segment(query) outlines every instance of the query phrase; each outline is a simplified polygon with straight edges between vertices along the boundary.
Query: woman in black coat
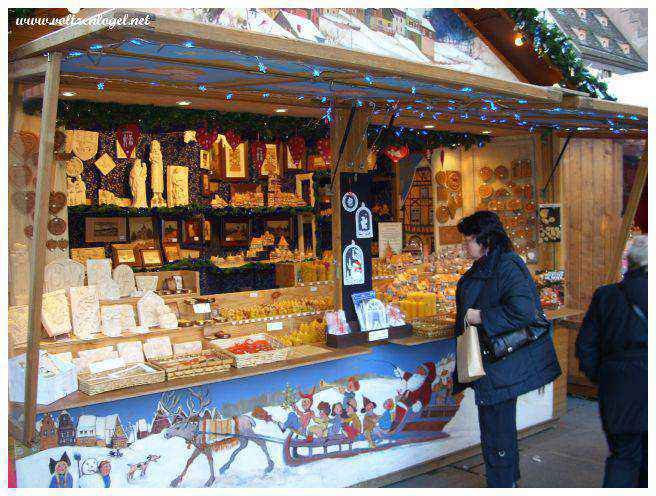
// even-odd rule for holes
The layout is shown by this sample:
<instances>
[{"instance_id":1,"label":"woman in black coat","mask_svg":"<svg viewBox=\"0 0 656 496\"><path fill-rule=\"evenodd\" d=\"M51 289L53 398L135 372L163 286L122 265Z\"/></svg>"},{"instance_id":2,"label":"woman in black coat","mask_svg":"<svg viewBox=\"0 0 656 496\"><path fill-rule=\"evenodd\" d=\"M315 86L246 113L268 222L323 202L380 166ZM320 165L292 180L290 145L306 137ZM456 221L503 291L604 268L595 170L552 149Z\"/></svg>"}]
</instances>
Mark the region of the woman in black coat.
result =
<instances>
[{"instance_id":1,"label":"woman in black coat","mask_svg":"<svg viewBox=\"0 0 656 496\"><path fill-rule=\"evenodd\" d=\"M629 270L620 283L603 286L597 289L585 317L576 342L576 353L580 368L590 380L599 385L599 404L603 429L606 435L610 453L606 461L604 487L647 487L647 425L648 384L647 353L648 332L647 321L648 307L647 236L637 236L628 250Z\"/></svg>"},{"instance_id":2,"label":"woman in black coat","mask_svg":"<svg viewBox=\"0 0 656 496\"><path fill-rule=\"evenodd\" d=\"M480 211L461 220L457 227L464 237L464 246L474 263L458 282L456 297L457 312L456 323L456 334L462 334L465 317L469 323L478 327L479 335L499 335L515 331L535 323L542 310L538 292L524 261L516 254L499 218L494 212ZM518 396L542 387L557 378L561 373L550 332L542 337L515 351L502 360L491 362L484 360L485 376L471 383L461 385L457 380L457 369L454 373L454 393L472 386L478 408L482 450L485 462L487 487L515 487L520 477L516 422L516 405Z\"/></svg>"}]
</instances>

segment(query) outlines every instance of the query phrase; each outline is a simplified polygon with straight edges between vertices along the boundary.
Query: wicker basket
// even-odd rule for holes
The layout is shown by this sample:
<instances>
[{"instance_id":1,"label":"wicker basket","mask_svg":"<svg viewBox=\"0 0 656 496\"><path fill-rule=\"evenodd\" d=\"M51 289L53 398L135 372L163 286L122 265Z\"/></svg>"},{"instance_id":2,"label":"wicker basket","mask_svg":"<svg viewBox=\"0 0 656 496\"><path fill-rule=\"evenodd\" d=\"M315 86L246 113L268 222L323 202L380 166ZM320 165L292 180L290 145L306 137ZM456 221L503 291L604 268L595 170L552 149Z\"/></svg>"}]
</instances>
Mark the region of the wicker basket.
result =
<instances>
[{"instance_id":1,"label":"wicker basket","mask_svg":"<svg viewBox=\"0 0 656 496\"><path fill-rule=\"evenodd\" d=\"M94 395L114 390L147 384L159 383L165 380L165 371L150 364L128 364L123 368L110 370L98 373L83 372L78 375L78 390L89 395ZM131 369L136 365L144 365L153 370L148 372L140 369Z\"/></svg>"},{"instance_id":2,"label":"wicker basket","mask_svg":"<svg viewBox=\"0 0 656 496\"><path fill-rule=\"evenodd\" d=\"M454 325L452 322L446 321L436 317L430 317L417 320L412 322L413 329L413 333L420 336L430 338L446 338L453 337L455 332Z\"/></svg>"},{"instance_id":3,"label":"wicker basket","mask_svg":"<svg viewBox=\"0 0 656 496\"><path fill-rule=\"evenodd\" d=\"M150 361L148 362L165 371L167 380L183 377L189 377L224 372L228 371L234 359L225 352L217 350L204 350L200 353L181 355Z\"/></svg>"},{"instance_id":4,"label":"wicker basket","mask_svg":"<svg viewBox=\"0 0 656 496\"><path fill-rule=\"evenodd\" d=\"M227 339L218 339L210 342L212 345L221 349L226 353L233 357L235 367L239 368L255 366L263 364L286 360L289 353L290 349L272 336L265 333L261 333ZM256 353L242 354L236 355L226 349L247 340L248 338L254 341L264 339L270 343L273 349L270 351L264 351Z\"/></svg>"}]
</instances>

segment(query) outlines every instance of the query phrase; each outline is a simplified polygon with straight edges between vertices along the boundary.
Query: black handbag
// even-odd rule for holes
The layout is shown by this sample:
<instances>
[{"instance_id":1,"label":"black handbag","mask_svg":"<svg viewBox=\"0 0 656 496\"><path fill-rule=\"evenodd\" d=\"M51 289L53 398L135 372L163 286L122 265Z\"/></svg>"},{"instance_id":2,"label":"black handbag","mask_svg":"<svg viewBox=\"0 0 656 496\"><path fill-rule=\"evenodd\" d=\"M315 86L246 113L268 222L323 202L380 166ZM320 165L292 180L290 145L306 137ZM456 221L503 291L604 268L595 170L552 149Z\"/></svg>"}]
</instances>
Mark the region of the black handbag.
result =
<instances>
[{"instance_id":1,"label":"black handbag","mask_svg":"<svg viewBox=\"0 0 656 496\"><path fill-rule=\"evenodd\" d=\"M485 360L492 363L503 359L512 353L522 348L539 339L551 331L552 325L544 313L536 308L535 315L532 322L526 327L510 331L506 333L491 336L484 332L480 336L482 347L482 355ZM534 298L538 298L537 290L534 285L533 281L526 267L518 263L517 264L528 279L533 290Z\"/></svg>"}]
</instances>

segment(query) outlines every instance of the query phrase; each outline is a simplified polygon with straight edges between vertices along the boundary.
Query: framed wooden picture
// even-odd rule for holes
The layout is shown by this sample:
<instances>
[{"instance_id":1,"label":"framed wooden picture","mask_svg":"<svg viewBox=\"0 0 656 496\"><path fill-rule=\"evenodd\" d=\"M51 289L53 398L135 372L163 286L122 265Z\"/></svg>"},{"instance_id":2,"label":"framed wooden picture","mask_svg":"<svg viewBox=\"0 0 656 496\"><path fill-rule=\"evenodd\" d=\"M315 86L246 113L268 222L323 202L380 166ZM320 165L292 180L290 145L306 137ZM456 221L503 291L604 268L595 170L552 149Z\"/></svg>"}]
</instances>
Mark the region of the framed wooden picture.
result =
<instances>
[{"instance_id":1,"label":"framed wooden picture","mask_svg":"<svg viewBox=\"0 0 656 496\"><path fill-rule=\"evenodd\" d=\"M221 140L220 149L221 147L222 175L222 179L230 181L249 179L248 156L248 147L246 142L243 142L234 149L229 145L223 136L220 136Z\"/></svg>"},{"instance_id":2,"label":"framed wooden picture","mask_svg":"<svg viewBox=\"0 0 656 496\"><path fill-rule=\"evenodd\" d=\"M85 243L108 242L123 242L127 240L126 231L126 219L123 217L87 217L85 220Z\"/></svg>"},{"instance_id":3,"label":"framed wooden picture","mask_svg":"<svg viewBox=\"0 0 656 496\"><path fill-rule=\"evenodd\" d=\"M210 196L212 193L210 184L211 184L210 178L210 174L208 173L202 173L201 177L202 187L202 195L205 196Z\"/></svg>"},{"instance_id":4,"label":"framed wooden picture","mask_svg":"<svg viewBox=\"0 0 656 496\"><path fill-rule=\"evenodd\" d=\"M180 241L179 228L179 220L162 219L162 243L177 243Z\"/></svg>"},{"instance_id":5,"label":"framed wooden picture","mask_svg":"<svg viewBox=\"0 0 656 496\"><path fill-rule=\"evenodd\" d=\"M247 246L249 242L250 229L249 220L248 218L230 218L222 217L221 238L221 244L224 246Z\"/></svg>"},{"instance_id":6,"label":"framed wooden picture","mask_svg":"<svg viewBox=\"0 0 656 496\"><path fill-rule=\"evenodd\" d=\"M143 248L139 251L141 260L141 264L143 267L162 266L162 258L160 250L156 248Z\"/></svg>"},{"instance_id":7,"label":"framed wooden picture","mask_svg":"<svg viewBox=\"0 0 656 496\"><path fill-rule=\"evenodd\" d=\"M315 199L313 183L313 173L307 173L305 174L297 174L295 178L296 182L296 195L303 198L303 199L309 206L314 207L315 203Z\"/></svg>"},{"instance_id":8,"label":"framed wooden picture","mask_svg":"<svg viewBox=\"0 0 656 496\"><path fill-rule=\"evenodd\" d=\"M290 242L291 234L291 222L290 218L279 218L277 219L267 219L265 222L265 229L271 233L275 237L277 242L283 235L287 241Z\"/></svg>"},{"instance_id":9,"label":"framed wooden picture","mask_svg":"<svg viewBox=\"0 0 656 496\"><path fill-rule=\"evenodd\" d=\"M135 252L134 247L130 244L111 244L112 258L114 266L117 266L123 264L131 266L139 266L139 262L138 256Z\"/></svg>"},{"instance_id":10,"label":"framed wooden picture","mask_svg":"<svg viewBox=\"0 0 656 496\"><path fill-rule=\"evenodd\" d=\"M295 171L298 170L302 170L307 168L307 156L301 157L299 161L295 163L292 157L292 155L288 145L284 145L284 162L285 170Z\"/></svg>"},{"instance_id":11,"label":"framed wooden picture","mask_svg":"<svg viewBox=\"0 0 656 496\"><path fill-rule=\"evenodd\" d=\"M210 150L202 150L201 148L200 153L200 168L203 169L207 170L211 170L212 155L212 151Z\"/></svg>"},{"instance_id":12,"label":"framed wooden picture","mask_svg":"<svg viewBox=\"0 0 656 496\"><path fill-rule=\"evenodd\" d=\"M101 247L81 248L70 248L71 259L72 259L86 266L86 261L90 259L99 259L106 258L105 251L105 247L99 246Z\"/></svg>"},{"instance_id":13,"label":"framed wooden picture","mask_svg":"<svg viewBox=\"0 0 656 496\"><path fill-rule=\"evenodd\" d=\"M202 242L202 232L201 219L195 218L197 219L187 219L183 220L183 244L198 244Z\"/></svg>"},{"instance_id":14,"label":"framed wooden picture","mask_svg":"<svg viewBox=\"0 0 656 496\"><path fill-rule=\"evenodd\" d=\"M203 223L203 240L206 242L210 242L212 239L212 228L211 221L209 220L204 220Z\"/></svg>"},{"instance_id":15,"label":"framed wooden picture","mask_svg":"<svg viewBox=\"0 0 656 496\"><path fill-rule=\"evenodd\" d=\"M164 255L166 262L172 262L177 261L181 259L180 247L179 243L163 243L163 249Z\"/></svg>"},{"instance_id":16,"label":"framed wooden picture","mask_svg":"<svg viewBox=\"0 0 656 496\"><path fill-rule=\"evenodd\" d=\"M265 159L259 171L261 177L268 177L270 172L278 176L282 175L283 170L282 161L283 163L282 152L282 145L274 143L266 144L266 152Z\"/></svg>"},{"instance_id":17,"label":"framed wooden picture","mask_svg":"<svg viewBox=\"0 0 656 496\"><path fill-rule=\"evenodd\" d=\"M151 244L157 240L157 237L155 233L154 222L153 217L129 217L129 226L130 242L141 244Z\"/></svg>"},{"instance_id":18,"label":"framed wooden picture","mask_svg":"<svg viewBox=\"0 0 656 496\"><path fill-rule=\"evenodd\" d=\"M186 259L190 258L195 259L200 257L200 250L192 249L188 249L180 248L180 255L181 259Z\"/></svg>"}]
</instances>

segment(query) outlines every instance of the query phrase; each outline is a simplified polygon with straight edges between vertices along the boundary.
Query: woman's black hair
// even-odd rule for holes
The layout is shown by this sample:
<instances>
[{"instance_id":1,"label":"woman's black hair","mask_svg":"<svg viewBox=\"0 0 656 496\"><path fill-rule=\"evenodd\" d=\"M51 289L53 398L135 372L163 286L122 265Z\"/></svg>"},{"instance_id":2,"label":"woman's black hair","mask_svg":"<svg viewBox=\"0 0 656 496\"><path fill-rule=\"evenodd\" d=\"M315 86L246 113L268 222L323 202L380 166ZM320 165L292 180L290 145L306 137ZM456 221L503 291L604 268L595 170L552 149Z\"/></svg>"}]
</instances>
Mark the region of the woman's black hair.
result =
<instances>
[{"instance_id":1,"label":"woman's black hair","mask_svg":"<svg viewBox=\"0 0 656 496\"><path fill-rule=\"evenodd\" d=\"M512 251L513 247L512 243L506 232L500 219L496 213L491 211L479 211L469 216L462 218L457 227L459 232L466 236L474 236L477 243L490 250L499 249L503 252Z\"/></svg>"}]
</instances>

